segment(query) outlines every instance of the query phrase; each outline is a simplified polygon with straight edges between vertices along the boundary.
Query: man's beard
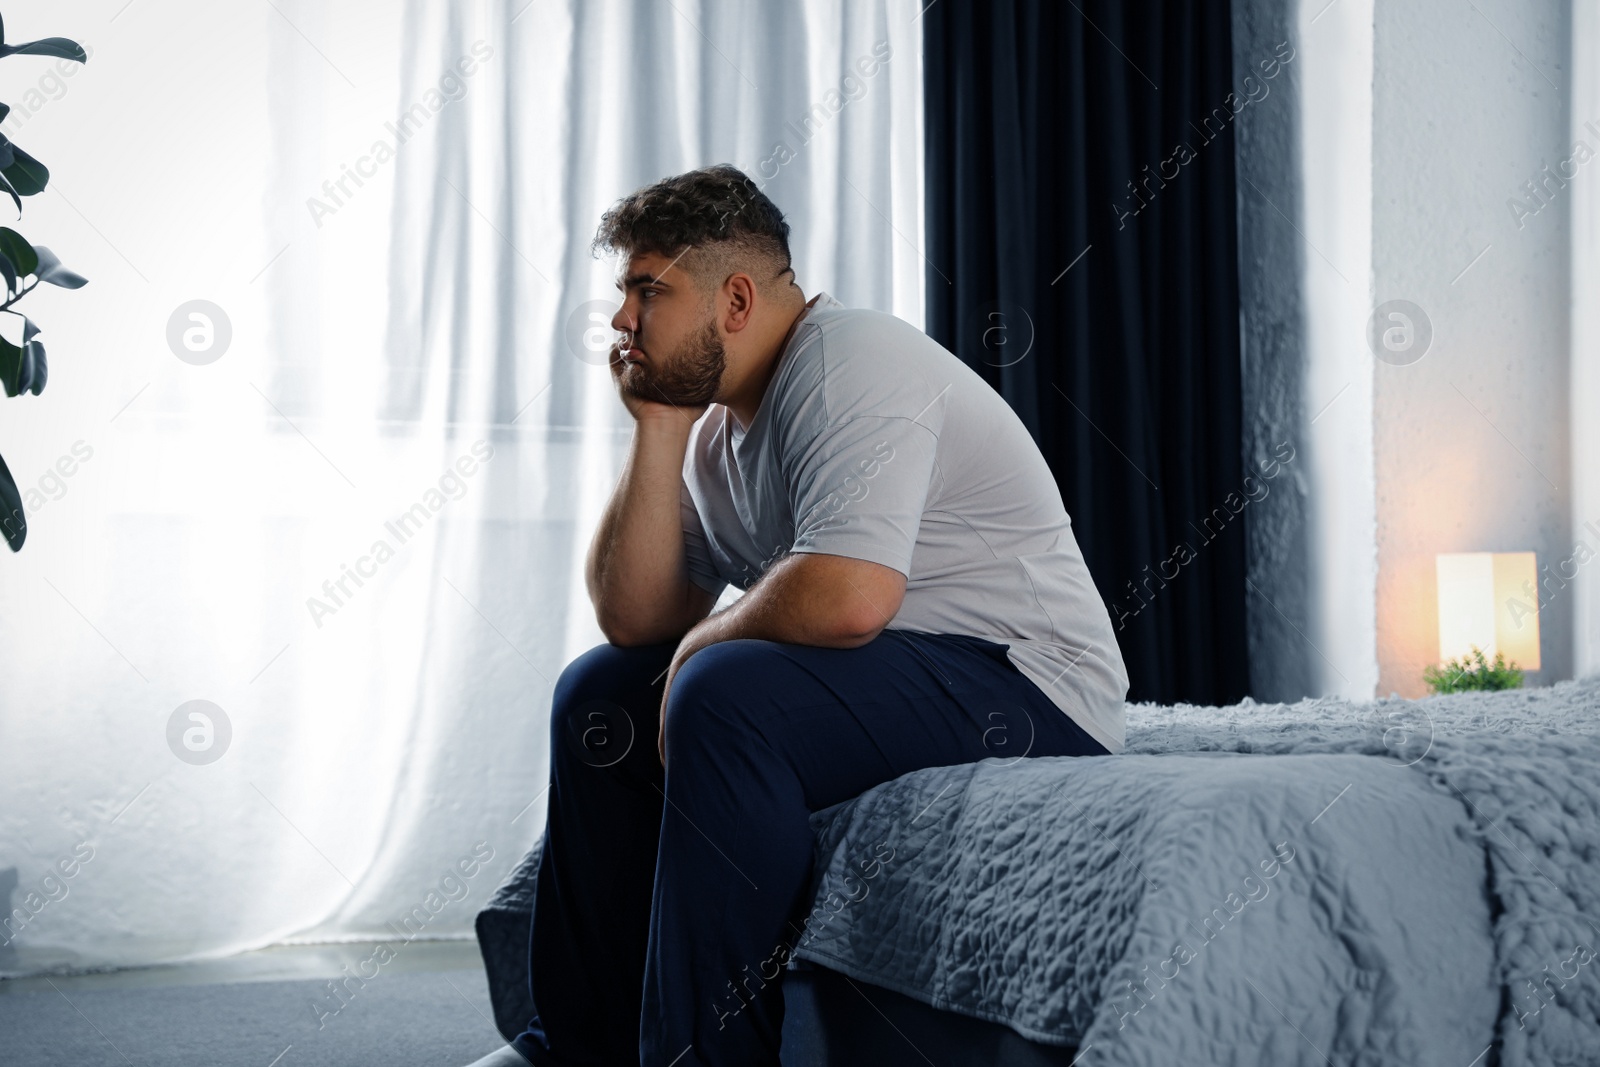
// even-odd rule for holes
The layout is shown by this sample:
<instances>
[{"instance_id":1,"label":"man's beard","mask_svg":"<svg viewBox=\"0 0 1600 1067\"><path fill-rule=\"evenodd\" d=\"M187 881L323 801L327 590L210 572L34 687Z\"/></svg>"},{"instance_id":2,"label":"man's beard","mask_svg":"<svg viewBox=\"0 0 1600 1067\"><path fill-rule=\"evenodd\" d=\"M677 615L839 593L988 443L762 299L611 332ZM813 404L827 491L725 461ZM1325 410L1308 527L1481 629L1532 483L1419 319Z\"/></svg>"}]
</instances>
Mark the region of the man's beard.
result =
<instances>
[{"instance_id":1,"label":"man's beard","mask_svg":"<svg viewBox=\"0 0 1600 1067\"><path fill-rule=\"evenodd\" d=\"M702 406L711 403L720 387L726 364L725 347L718 334L714 317L708 316L702 331L683 345L680 351L670 356L657 352L650 353L652 365L634 364L624 382L625 389L634 397L677 406Z\"/></svg>"}]
</instances>

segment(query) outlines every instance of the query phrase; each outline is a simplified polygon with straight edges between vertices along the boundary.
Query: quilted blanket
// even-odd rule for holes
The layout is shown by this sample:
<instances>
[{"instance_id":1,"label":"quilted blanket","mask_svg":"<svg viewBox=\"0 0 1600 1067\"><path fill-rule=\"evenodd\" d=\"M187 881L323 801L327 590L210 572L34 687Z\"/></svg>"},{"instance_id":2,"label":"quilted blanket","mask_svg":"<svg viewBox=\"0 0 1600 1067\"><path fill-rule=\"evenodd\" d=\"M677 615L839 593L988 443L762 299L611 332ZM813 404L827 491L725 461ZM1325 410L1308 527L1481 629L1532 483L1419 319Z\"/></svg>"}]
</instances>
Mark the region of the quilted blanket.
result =
<instances>
[{"instance_id":1,"label":"quilted blanket","mask_svg":"<svg viewBox=\"0 0 1600 1067\"><path fill-rule=\"evenodd\" d=\"M819 842L816 896L794 955L952 1011L1004 1023L1038 1042L1079 1046L1084 1064L1414 1064L1489 1065L1600 1064L1600 727L1600 678L1539 689L1357 704L1334 699L1225 708L1130 706L1127 751L1108 758L1000 760L910 774L814 816Z\"/></svg>"}]
</instances>

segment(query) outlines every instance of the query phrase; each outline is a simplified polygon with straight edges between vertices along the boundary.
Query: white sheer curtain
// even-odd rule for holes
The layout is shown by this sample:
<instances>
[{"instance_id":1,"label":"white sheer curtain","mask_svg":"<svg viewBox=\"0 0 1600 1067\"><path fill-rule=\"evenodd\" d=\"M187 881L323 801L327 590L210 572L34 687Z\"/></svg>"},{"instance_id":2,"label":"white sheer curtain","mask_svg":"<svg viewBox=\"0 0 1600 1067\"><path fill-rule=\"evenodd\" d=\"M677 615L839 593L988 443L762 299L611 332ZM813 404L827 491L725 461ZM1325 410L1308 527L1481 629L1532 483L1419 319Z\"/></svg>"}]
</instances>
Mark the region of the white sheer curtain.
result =
<instances>
[{"instance_id":1,"label":"white sheer curtain","mask_svg":"<svg viewBox=\"0 0 1600 1067\"><path fill-rule=\"evenodd\" d=\"M475 910L542 830L548 697L564 662L599 640L580 577L588 537L627 448L628 420L585 333L589 301L614 301L610 267L587 252L599 213L618 196L664 175L723 160L743 166L788 213L800 285L922 322L920 5L900 0L818 0L797 5L491 0L464 3L280 0L266 6L111 0L80 5L7 4L7 39L63 34L91 47L91 62L4 130L53 168L54 188L29 201L20 229L92 279L88 289L29 297L51 350L52 378L42 397L0 401L0 448L31 501L28 547L0 565L0 870L17 869L0 974L193 958L284 942L467 934ZM220 358L177 357L168 338L206 325L187 316L195 299L222 309L232 337ZM8 59L0 99L19 100L47 71Z\"/></svg>"}]
</instances>

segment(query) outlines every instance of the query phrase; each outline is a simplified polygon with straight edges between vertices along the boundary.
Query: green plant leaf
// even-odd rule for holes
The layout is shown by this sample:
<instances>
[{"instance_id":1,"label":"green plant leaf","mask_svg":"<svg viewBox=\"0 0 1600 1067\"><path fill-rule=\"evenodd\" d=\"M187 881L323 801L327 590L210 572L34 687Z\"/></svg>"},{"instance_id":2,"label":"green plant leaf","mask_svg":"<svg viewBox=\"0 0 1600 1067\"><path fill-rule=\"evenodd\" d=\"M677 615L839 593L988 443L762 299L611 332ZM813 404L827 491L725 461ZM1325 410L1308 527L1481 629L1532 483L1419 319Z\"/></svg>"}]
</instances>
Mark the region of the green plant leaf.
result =
<instances>
[{"instance_id":1,"label":"green plant leaf","mask_svg":"<svg viewBox=\"0 0 1600 1067\"><path fill-rule=\"evenodd\" d=\"M18 232L6 227L0 227L0 251L11 263L19 276L33 275L39 268L39 257L33 247Z\"/></svg>"},{"instance_id":2,"label":"green plant leaf","mask_svg":"<svg viewBox=\"0 0 1600 1067\"><path fill-rule=\"evenodd\" d=\"M31 392L36 375L37 367L37 353L33 344L26 344L22 346L17 385L18 394Z\"/></svg>"},{"instance_id":3,"label":"green plant leaf","mask_svg":"<svg viewBox=\"0 0 1600 1067\"><path fill-rule=\"evenodd\" d=\"M8 138L0 133L0 168L11 165L14 161L14 147Z\"/></svg>"},{"instance_id":4,"label":"green plant leaf","mask_svg":"<svg viewBox=\"0 0 1600 1067\"><path fill-rule=\"evenodd\" d=\"M16 312L10 312L22 318L24 327L14 386L17 396L27 391L37 396L42 392L47 376L44 345L36 339L41 329L26 316Z\"/></svg>"},{"instance_id":5,"label":"green plant leaf","mask_svg":"<svg viewBox=\"0 0 1600 1067\"><path fill-rule=\"evenodd\" d=\"M0 173L3 173L17 193L23 196L31 196L43 191L49 181L49 171L43 164L15 144L10 146L15 157L10 164L0 168Z\"/></svg>"},{"instance_id":6,"label":"green plant leaf","mask_svg":"<svg viewBox=\"0 0 1600 1067\"><path fill-rule=\"evenodd\" d=\"M12 55L29 55L48 56L71 60L81 63L86 62L87 56L79 44L69 39L60 37L53 37L14 45L0 45L0 58Z\"/></svg>"},{"instance_id":7,"label":"green plant leaf","mask_svg":"<svg viewBox=\"0 0 1600 1067\"><path fill-rule=\"evenodd\" d=\"M1492 665L1480 648L1473 646L1465 656L1439 665L1424 667L1424 678L1433 694L1474 691L1497 691L1522 687L1525 676L1514 662L1508 664L1502 653L1497 652Z\"/></svg>"},{"instance_id":8,"label":"green plant leaf","mask_svg":"<svg viewBox=\"0 0 1600 1067\"><path fill-rule=\"evenodd\" d=\"M0 336L0 385L3 385L7 396L14 397L20 394L21 390L19 383L22 367L23 350Z\"/></svg>"},{"instance_id":9,"label":"green plant leaf","mask_svg":"<svg viewBox=\"0 0 1600 1067\"><path fill-rule=\"evenodd\" d=\"M4 175L4 171L0 169L0 191L10 195L15 203L17 210L20 216L22 206L20 198L14 189Z\"/></svg>"},{"instance_id":10,"label":"green plant leaf","mask_svg":"<svg viewBox=\"0 0 1600 1067\"><path fill-rule=\"evenodd\" d=\"M11 109L8 104L0 103L0 122L3 122L8 115Z\"/></svg>"},{"instance_id":11,"label":"green plant leaf","mask_svg":"<svg viewBox=\"0 0 1600 1067\"><path fill-rule=\"evenodd\" d=\"M0 457L0 531L13 552L19 552L25 541L27 533L26 516L17 486L2 457Z\"/></svg>"},{"instance_id":12,"label":"green plant leaf","mask_svg":"<svg viewBox=\"0 0 1600 1067\"><path fill-rule=\"evenodd\" d=\"M40 394L45 386L48 375L48 369L45 348L42 342L34 341L28 347L32 350L34 357L34 370L30 388L31 393L36 396Z\"/></svg>"},{"instance_id":13,"label":"green plant leaf","mask_svg":"<svg viewBox=\"0 0 1600 1067\"><path fill-rule=\"evenodd\" d=\"M69 289L78 289L89 283L88 279L62 266L58 258L47 246L32 246L37 256L37 273L40 280L50 284Z\"/></svg>"},{"instance_id":14,"label":"green plant leaf","mask_svg":"<svg viewBox=\"0 0 1600 1067\"><path fill-rule=\"evenodd\" d=\"M17 289L17 271L7 256L0 254L0 278L4 279L8 293L14 293Z\"/></svg>"}]
</instances>

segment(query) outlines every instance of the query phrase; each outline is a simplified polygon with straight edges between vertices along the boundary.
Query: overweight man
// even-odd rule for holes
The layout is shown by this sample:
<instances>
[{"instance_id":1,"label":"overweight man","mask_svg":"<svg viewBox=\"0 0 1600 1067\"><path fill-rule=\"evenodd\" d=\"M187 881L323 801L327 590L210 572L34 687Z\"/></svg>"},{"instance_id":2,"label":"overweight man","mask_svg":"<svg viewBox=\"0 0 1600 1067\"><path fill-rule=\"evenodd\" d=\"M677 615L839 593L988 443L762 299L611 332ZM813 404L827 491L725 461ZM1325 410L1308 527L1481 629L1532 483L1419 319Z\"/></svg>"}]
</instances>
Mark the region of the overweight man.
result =
<instances>
[{"instance_id":1,"label":"overweight man","mask_svg":"<svg viewBox=\"0 0 1600 1067\"><path fill-rule=\"evenodd\" d=\"M605 642L567 665L552 696L548 819L537 879L530 948L534 1017L523 1034L478 1065L776 1066L782 1021L781 981L751 980L765 961L785 960L803 931L814 854L808 815L912 771L994 757L1107 755L1122 748L1127 677L1106 609L1087 571L1052 474L1025 427L988 383L921 331L885 312L848 308L822 291L807 299L790 267L789 223L742 172L723 164L665 179L625 197L603 216L594 247L618 255L620 297L611 372L634 425L631 450L587 556L587 586ZM728 583L744 594L712 613Z\"/></svg>"}]
</instances>

